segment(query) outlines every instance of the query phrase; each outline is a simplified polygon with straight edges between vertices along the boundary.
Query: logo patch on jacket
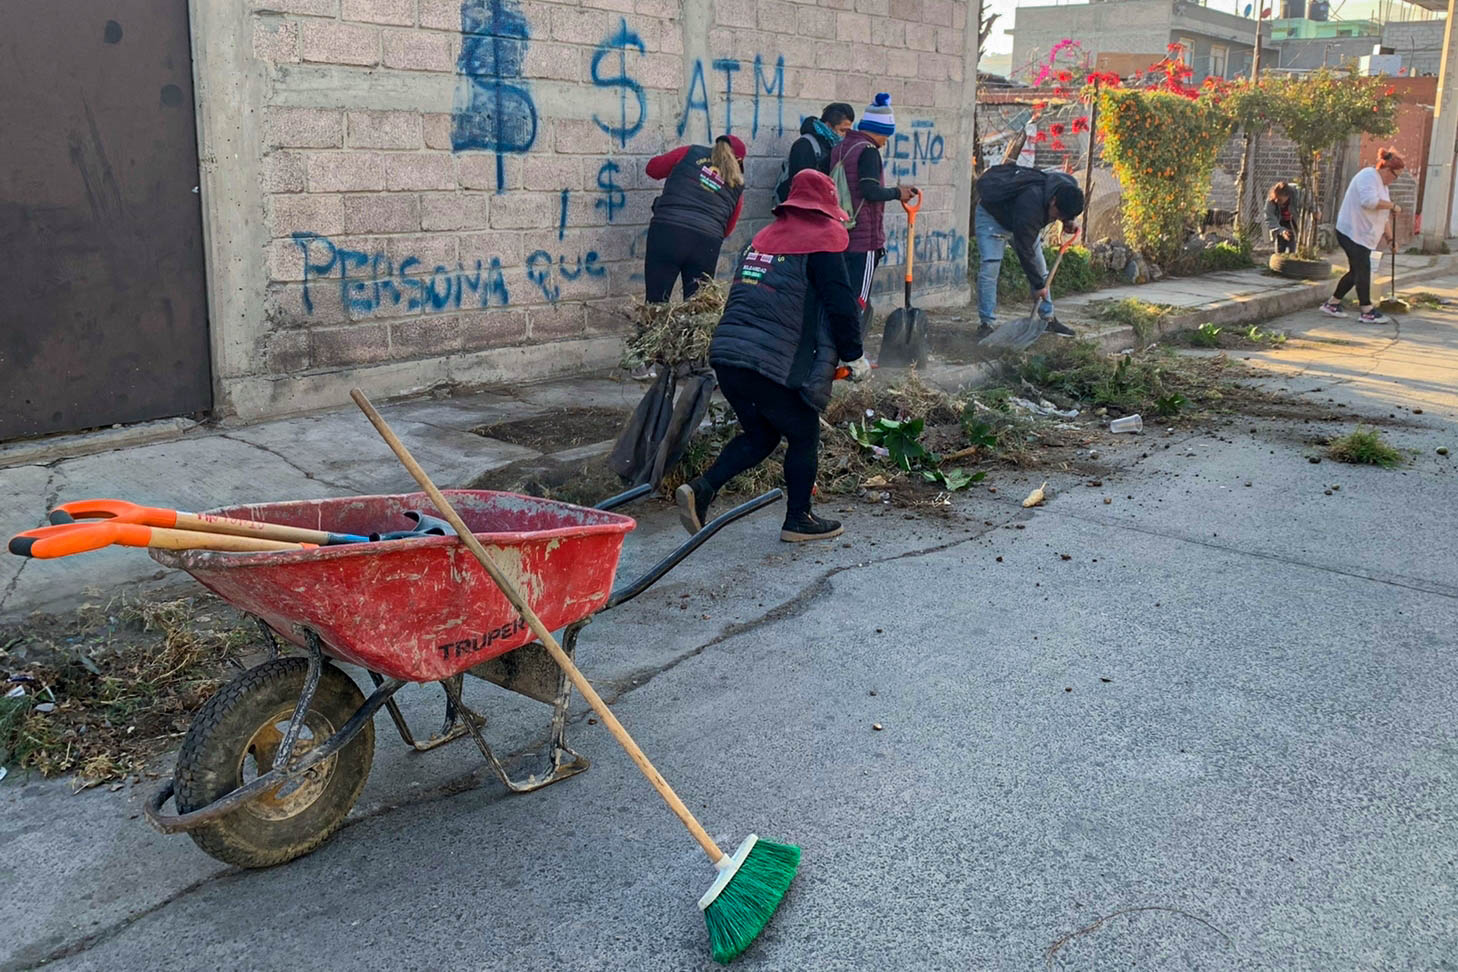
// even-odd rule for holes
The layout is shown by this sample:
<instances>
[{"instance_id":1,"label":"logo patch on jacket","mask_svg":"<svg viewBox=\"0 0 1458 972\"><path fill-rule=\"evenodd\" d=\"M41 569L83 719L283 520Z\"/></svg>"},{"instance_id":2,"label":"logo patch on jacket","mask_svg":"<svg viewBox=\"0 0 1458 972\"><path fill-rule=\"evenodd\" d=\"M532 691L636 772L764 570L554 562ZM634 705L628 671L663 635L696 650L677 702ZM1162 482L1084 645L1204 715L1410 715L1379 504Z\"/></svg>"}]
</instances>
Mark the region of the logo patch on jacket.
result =
<instances>
[{"instance_id":1,"label":"logo patch on jacket","mask_svg":"<svg viewBox=\"0 0 1458 972\"><path fill-rule=\"evenodd\" d=\"M699 180L701 187L712 192L717 192L725 188L725 181L717 168L708 164L701 164L699 172Z\"/></svg>"},{"instance_id":2,"label":"logo patch on jacket","mask_svg":"<svg viewBox=\"0 0 1458 972\"><path fill-rule=\"evenodd\" d=\"M753 286L759 284L777 258L774 254L760 253L752 248L747 250L739 272L739 279L742 283Z\"/></svg>"}]
</instances>

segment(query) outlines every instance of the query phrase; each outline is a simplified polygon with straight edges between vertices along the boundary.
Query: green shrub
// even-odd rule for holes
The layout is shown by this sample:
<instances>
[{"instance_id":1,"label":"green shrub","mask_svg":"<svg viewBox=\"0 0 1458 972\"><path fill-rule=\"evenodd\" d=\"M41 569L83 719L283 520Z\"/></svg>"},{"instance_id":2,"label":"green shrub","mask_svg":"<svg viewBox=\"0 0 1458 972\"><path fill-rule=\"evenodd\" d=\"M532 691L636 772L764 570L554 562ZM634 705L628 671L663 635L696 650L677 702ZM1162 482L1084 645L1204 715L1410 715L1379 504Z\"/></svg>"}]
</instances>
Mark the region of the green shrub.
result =
<instances>
[{"instance_id":1,"label":"green shrub","mask_svg":"<svg viewBox=\"0 0 1458 972\"><path fill-rule=\"evenodd\" d=\"M1403 460L1403 454L1386 442L1376 430L1359 425L1354 431L1333 441L1330 446L1330 456L1339 461L1356 464L1369 464L1387 468L1399 465Z\"/></svg>"},{"instance_id":2,"label":"green shrub","mask_svg":"<svg viewBox=\"0 0 1458 972\"><path fill-rule=\"evenodd\" d=\"M1097 269L1093 266L1088 248L1075 245L1067 251L1053 283L1052 292L1054 299L1097 290L1114 282L1113 276ZM999 303L1027 302L1030 297L1028 282L1012 246L1008 246L1001 264L998 283ZM974 286L981 260L975 241L970 248L969 273ZM1057 249L1044 246L1044 253L1047 266L1051 270L1058 256Z\"/></svg>"}]
</instances>

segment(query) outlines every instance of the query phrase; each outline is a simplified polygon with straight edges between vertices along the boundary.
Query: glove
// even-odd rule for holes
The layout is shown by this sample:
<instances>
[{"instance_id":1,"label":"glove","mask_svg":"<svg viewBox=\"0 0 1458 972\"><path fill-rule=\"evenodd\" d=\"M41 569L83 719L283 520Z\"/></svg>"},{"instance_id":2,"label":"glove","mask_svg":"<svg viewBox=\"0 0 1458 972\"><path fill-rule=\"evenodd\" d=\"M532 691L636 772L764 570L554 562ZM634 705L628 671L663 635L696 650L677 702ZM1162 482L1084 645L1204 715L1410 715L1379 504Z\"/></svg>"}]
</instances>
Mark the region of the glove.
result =
<instances>
[{"instance_id":1,"label":"glove","mask_svg":"<svg viewBox=\"0 0 1458 972\"><path fill-rule=\"evenodd\" d=\"M1050 299L1044 298L1038 303L1037 310L1038 315L1045 319L1053 318L1054 312L1054 305Z\"/></svg>"},{"instance_id":2,"label":"glove","mask_svg":"<svg viewBox=\"0 0 1458 972\"><path fill-rule=\"evenodd\" d=\"M861 382L866 380L870 377L871 371L871 365L863 355L852 361L841 363L850 370L849 380L853 382Z\"/></svg>"}]
</instances>

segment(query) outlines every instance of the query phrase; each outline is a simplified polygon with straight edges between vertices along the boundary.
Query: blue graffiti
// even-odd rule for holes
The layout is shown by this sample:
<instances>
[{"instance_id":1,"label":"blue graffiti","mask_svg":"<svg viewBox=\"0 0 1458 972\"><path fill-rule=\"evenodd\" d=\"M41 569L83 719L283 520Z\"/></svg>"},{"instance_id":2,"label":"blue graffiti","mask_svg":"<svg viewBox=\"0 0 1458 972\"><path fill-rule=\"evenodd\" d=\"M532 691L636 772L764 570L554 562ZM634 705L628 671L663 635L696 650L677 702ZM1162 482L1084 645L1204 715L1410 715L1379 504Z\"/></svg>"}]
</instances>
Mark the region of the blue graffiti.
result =
<instances>
[{"instance_id":1,"label":"blue graffiti","mask_svg":"<svg viewBox=\"0 0 1458 972\"><path fill-rule=\"evenodd\" d=\"M727 58L714 59L713 66L715 70L723 72L725 77L725 125L723 130L727 133L733 131L732 115L733 97L732 79L734 74L740 70L741 64L737 59Z\"/></svg>"},{"instance_id":2,"label":"blue graffiti","mask_svg":"<svg viewBox=\"0 0 1458 972\"><path fill-rule=\"evenodd\" d=\"M625 19L620 19L619 31L597 47L591 62L591 75L594 85L601 88L618 88L620 114L617 126L606 123L597 114L592 115L594 123L623 146L643 128L646 120L647 106L644 88L628 74L626 59L628 49L634 48L641 54L647 53L642 37L630 31ZM614 52L618 55L617 74L604 77L600 72L602 62ZM628 100L630 93L636 100L636 120L630 125L628 121Z\"/></svg>"},{"instance_id":3,"label":"blue graffiti","mask_svg":"<svg viewBox=\"0 0 1458 972\"><path fill-rule=\"evenodd\" d=\"M774 83L770 83L763 73L762 57L757 53L754 60L754 68L756 80L754 99L754 110L751 137L757 137L760 123L760 98L761 90L765 95L773 94L777 95L777 112L776 135L781 137L784 133L783 115L785 86L784 73L785 60L782 54L777 58Z\"/></svg>"},{"instance_id":4,"label":"blue graffiti","mask_svg":"<svg viewBox=\"0 0 1458 972\"><path fill-rule=\"evenodd\" d=\"M452 141L454 151L487 150L496 152L497 193L505 192L504 156L508 153L524 153L534 145L538 126L537 112L529 91L521 84L511 83L504 79L520 78L530 34L527 22L514 0L466 0L461 7L463 41L457 69L463 79L456 92Z\"/></svg>"},{"instance_id":5,"label":"blue graffiti","mask_svg":"<svg viewBox=\"0 0 1458 972\"><path fill-rule=\"evenodd\" d=\"M918 228L915 241L915 282L920 290L942 289L966 283L967 278L968 241L966 235L955 230L925 230ZM887 265L905 265L907 228L902 225L888 230L886 241ZM900 292L904 284L903 275L878 275L873 289L876 294Z\"/></svg>"},{"instance_id":6,"label":"blue graffiti","mask_svg":"<svg viewBox=\"0 0 1458 972\"><path fill-rule=\"evenodd\" d=\"M690 113L694 111L702 111L704 119L705 142L712 140L711 125L708 98L703 62L696 59L688 88L685 105L677 127L677 136L682 138L688 125Z\"/></svg>"},{"instance_id":7,"label":"blue graffiti","mask_svg":"<svg viewBox=\"0 0 1458 972\"><path fill-rule=\"evenodd\" d=\"M784 135L784 102L785 88L783 56L778 57L772 77L765 74L763 55L757 54L754 59L753 116L751 127L751 137L757 137L760 125L762 95L773 95L776 99L776 135ZM705 141L711 140L713 127L704 63L696 59L676 132L681 139L689 125L691 115L696 112L703 113ZM713 69L724 74L725 117L722 130L725 134L734 132L732 112L734 100L733 78L743 67L743 61L733 58L719 58L712 62Z\"/></svg>"},{"instance_id":8,"label":"blue graffiti","mask_svg":"<svg viewBox=\"0 0 1458 972\"><path fill-rule=\"evenodd\" d=\"M559 280L575 281L585 275L591 277L606 276L607 268L601 264L599 254L593 250L577 257L574 263L569 263L565 254L554 257L545 250L536 250L526 259L526 275L528 280L537 287L548 301L555 303L560 299L562 289Z\"/></svg>"},{"instance_id":9,"label":"blue graffiti","mask_svg":"<svg viewBox=\"0 0 1458 972\"><path fill-rule=\"evenodd\" d=\"M602 193L602 197L594 201L594 208L605 209L609 224L614 221L616 212L626 206L626 195L622 188L615 181L615 174L621 171L615 162L608 160L603 163L597 177L597 184Z\"/></svg>"},{"instance_id":10,"label":"blue graffiti","mask_svg":"<svg viewBox=\"0 0 1458 972\"><path fill-rule=\"evenodd\" d=\"M891 138L886 155L885 168L888 174L896 178L915 177L921 169L939 164L945 157L945 138L935 131L934 122L927 120L914 120L911 124L912 133L899 132Z\"/></svg>"},{"instance_id":11,"label":"blue graffiti","mask_svg":"<svg viewBox=\"0 0 1458 972\"><path fill-rule=\"evenodd\" d=\"M510 302L500 260L494 256L487 265L478 259L469 271L459 262L454 270L438 264L429 274L421 273L424 266L417 257L406 257L396 266L384 252L369 253L339 247L328 238L312 232L295 232L291 236L303 253L304 271L302 302L306 313L314 313L309 281L326 279L337 270L342 307L356 314L371 314L383 306L404 307L409 310L457 308L464 306L489 307L493 300L503 306Z\"/></svg>"},{"instance_id":12,"label":"blue graffiti","mask_svg":"<svg viewBox=\"0 0 1458 972\"><path fill-rule=\"evenodd\" d=\"M558 233L558 241L564 240L568 216L570 190L564 187L560 194L560 211Z\"/></svg>"}]
</instances>

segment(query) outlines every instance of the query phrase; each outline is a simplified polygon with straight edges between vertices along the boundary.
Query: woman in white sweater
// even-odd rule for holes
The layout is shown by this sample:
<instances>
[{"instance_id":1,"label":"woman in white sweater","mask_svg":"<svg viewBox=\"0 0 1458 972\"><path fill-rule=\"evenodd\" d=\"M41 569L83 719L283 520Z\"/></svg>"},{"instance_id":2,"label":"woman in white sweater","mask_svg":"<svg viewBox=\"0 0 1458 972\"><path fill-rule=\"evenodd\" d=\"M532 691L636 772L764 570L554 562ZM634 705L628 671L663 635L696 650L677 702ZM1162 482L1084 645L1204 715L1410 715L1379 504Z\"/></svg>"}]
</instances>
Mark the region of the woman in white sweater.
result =
<instances>
[{"instance_id":1,"label":"woman in white sweater","mask_svg":"<svg viewBox=\"0 0 1458 972\"><path fill-rule=\"evenodd\" d=\"M1373 306L1371 296L1372 251L1387 244L1390 239L1389 214L1401 212L1391 201L1388 187L1395 181L1406 162L1393 149L1382 149L1376 166L1362 169L1352 180L1341 204L1336 225L1338 242L1347 256L1349 269L1339 281L1333 294L1321 307L1323 312L1334 317L1345 317L1341 300L1355 287L1360 308L1360 319L1363 323L1380 324L1391 323L1389 319Z\"/></svg>"}]
</instances>

